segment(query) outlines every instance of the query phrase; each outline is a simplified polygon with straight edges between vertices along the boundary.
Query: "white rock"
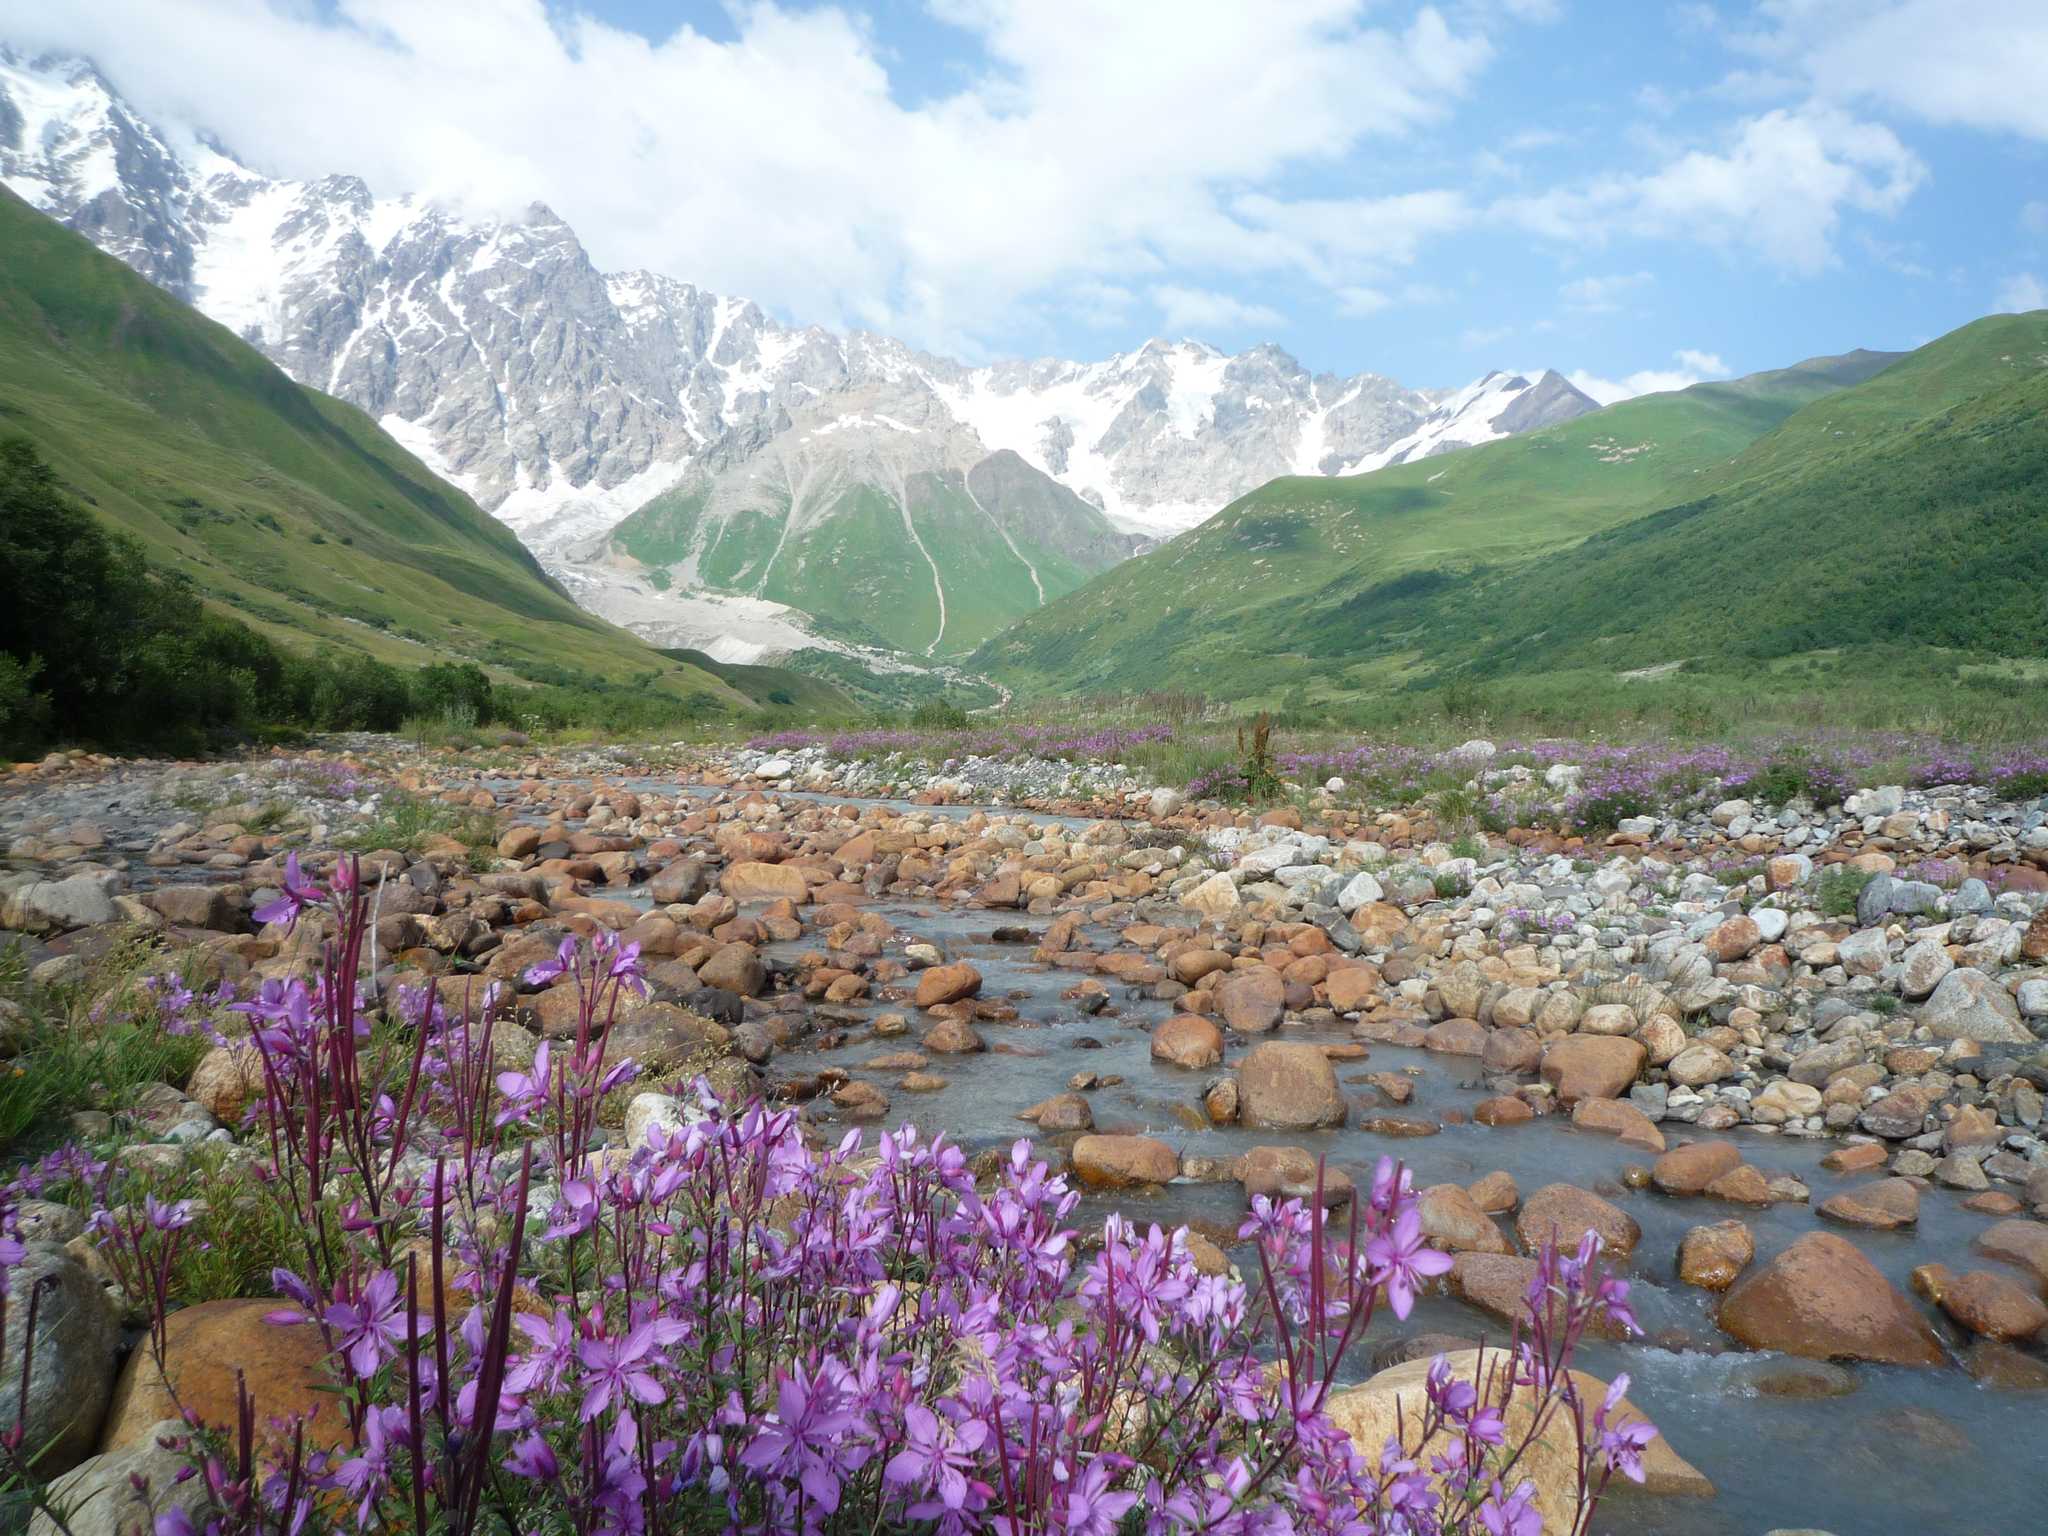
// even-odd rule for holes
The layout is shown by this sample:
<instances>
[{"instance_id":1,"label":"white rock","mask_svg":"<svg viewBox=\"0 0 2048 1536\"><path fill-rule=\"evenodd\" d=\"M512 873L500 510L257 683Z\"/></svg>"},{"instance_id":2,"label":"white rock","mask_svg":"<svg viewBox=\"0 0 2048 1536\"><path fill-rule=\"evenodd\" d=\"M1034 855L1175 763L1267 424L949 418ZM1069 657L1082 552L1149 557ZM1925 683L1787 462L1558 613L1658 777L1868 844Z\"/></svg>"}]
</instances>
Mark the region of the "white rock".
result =
<instances>
[{"instance_id":1,"label":"white rock","mask_svg":"<svg viewBox=\"0 0 2048 1536\"><path fill-rule=\"evenodd\" d=\"M1324 787L1325 791L1332 794L1341 793L1346 787L1346 781L1340 776L1333 776L1325 782Z\"/></svg>"},{"instance_id":2,"label":"white rock","mask_svg":"<svg viewBox=\"0 0 2048 1536\"><path fill-rule=\"evenodd\" d=\"M1748 915L1757 924L1763 943L1774 943L1783 937L1787 929L1789 918L1787 913L1776 908L1760 907L1751 910Z\"/></svg>"},{"instance_id":3,"label":"white rock","mask_svg":"<svg viewBox=\"0 0 2048 1536\"><path fill-rule=\"evenodd\" d=\"M645 1143L650 1128L657 1129L665 1136L676 1134L685 1129L691 1119L682 1101L672 1095L648 1092L636 1095L629 1105L625 1119L623 1135L625 1148L634 1149Z\"/></svg>"},{"instance_id":4,"label":"white rock","mask_svg":"<svg viewBox=\"0 0 2048 1536\"><path fill-rule=\"evenodd\" d=\"M1241 903L1236 883L1229 873L1220 872L1210 876L1181 898L1181 904L1209 919L1227 919L1240 909Z\"/></svg>"},{"instance_id":5,"label":"white rock","mask_svg":"<svg viewBox=\"0 0 2048 1536\"><path fill-rule=\"evenodd\" d=\"M788 776L792 771L793 766L788 759L778 757L772 757L763 760L754 770L755 775L762 778L779 778Z\"/></svg>"},{"instance_id":6,"label":"white rock","mask_svg":"<svg viewBox=\"0 0 2048 1536\"><path fill-rule=\"evenodd\" d=\"M1365 905L1384 900L1384 891L1379 881L1370 872L1362 871L1350 879L1340 891L1337 904L1342 911L1349 915Z\"/></svg>"},{"instance_id":7,"label":"white rock","mask_svg":"<svg viewBox=\"0 0 2048 1536\"><path fill-rule=\"evenodd\" d=\"M2036 979L2023 982L2017 990L2017 1001L2021 1013L2028 1018L2048 1018L2048 979Z\"/></svg>"},{"instance_id":8,"label":"white rock","mask_svg":"<svg viewBox=\"0 0 2048 1536\"><path fill-rule=\"evenodd\" d=\"M1472 739L1461 744L1448 755L1456 759L1469 762L1482 763L1489 761L1496 755L1498 749L1493 742L1483 739Z\"/></svg>"},{"instance_id":9,"label":"white rock","mask_svg":"<svg viewBox=\"0 0 2048 1536\"><path fill-rule=\"evenodd\" d=\"M1153 789L1148 801L1148 811L1153 817L1164 818L1178 813L1185 805L1185 797L1180 791L1165 787Z\"/></svg>"}]
</instances>

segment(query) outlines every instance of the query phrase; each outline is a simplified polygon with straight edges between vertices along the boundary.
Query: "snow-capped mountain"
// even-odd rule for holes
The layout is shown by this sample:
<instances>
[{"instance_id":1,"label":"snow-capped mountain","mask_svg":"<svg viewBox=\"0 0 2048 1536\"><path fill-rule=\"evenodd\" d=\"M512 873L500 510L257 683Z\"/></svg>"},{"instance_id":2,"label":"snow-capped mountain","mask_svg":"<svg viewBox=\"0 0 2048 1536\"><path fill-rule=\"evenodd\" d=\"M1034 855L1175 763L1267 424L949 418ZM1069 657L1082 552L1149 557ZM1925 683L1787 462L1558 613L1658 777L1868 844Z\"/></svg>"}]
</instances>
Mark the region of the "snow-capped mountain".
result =
<instances>
[{"instance_id":1,"label":"snow-capped mountain","mask_svg":"<svg viewBox=\"0 0 2048 1536\"><path fill-rule=\"evenodd\" d=\"M0 49L0 177L16 193L241 335L301 382L359 405L416 454L509 524L559 575L581 566L588 586L613 582L605 537L622 521L692 475L731 479L805 422L807 463L832 459L834 445L816 434L834 396L920 400L909 429L934 437L923 457L960 476L1004 449L1132 534L1168 537L1277 475L1354 473L1549 423L1596 407L1552 372L1536 381L1496 373L1454 396L1411 390L1379 375L1315 376L1271 344L1230 356L1198 343L1156 341L1098 364L1051 360L972 367L870 333L787 327L749 302L648 272L600 273L568 225L539 204L517 222L475 218L412 196L380 197L349 175L297 183L258 176L218 147L175 139L134 113L86 61L23 58ZM685 560L672 577L688 590Z\"/></svg>"}]
</instances>

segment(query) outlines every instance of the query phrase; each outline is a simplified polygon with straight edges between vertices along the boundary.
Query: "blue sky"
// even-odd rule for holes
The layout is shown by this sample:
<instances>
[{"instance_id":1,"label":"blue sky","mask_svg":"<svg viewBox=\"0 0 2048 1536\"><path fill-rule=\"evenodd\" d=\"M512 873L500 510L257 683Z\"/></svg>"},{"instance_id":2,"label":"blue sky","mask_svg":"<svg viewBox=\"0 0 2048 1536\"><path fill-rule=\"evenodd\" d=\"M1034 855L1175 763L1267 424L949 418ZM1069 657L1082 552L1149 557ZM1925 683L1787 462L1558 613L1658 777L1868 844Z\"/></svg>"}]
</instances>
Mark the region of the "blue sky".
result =
<instances>
[{"instance_id":1,"label":"blue sky","mask_svg":"<svg viewBox=\"0 0 2048 1536\"><path fill-rule=\"evenodd\" d=\"M1378 371L1415 385L1459 384L1493 366L1556 367L1608 395L1860 347L1909 348L1990 310L2048 303L2048 3L2038 0L1775 0L1739 5L1497 0L1419 5L1390 0L945 0L728 6L697 0L319 0L75 0L64 8L0 0L0 37L88 51L145 109L219 136L252 164L286 175L357 171L381 194L418 189L483 211L544 200L574 224L602 267L643 266L756 300L788 321L867 326L958 356L1102 356L1159 335L1193 336L1231 350L1272 340L1318 371Z\"/></svg>"}]
</instances>

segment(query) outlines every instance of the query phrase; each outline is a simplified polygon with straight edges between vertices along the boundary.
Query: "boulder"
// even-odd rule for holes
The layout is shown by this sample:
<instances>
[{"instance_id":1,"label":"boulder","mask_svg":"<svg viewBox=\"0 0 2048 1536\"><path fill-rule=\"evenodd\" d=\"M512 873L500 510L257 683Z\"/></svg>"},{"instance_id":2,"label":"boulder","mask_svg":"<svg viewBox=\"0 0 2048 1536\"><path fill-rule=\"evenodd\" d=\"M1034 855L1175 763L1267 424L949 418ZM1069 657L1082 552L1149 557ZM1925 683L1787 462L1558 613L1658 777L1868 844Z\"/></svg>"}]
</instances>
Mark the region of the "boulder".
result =
<instances>
[{"instance_id":1,"label":"boulder","mask_svg":"<svg viewBox=\"0 0 2048 1536\"><path fill-rule=\"evenodd\" d=\"M1997 1222L1980 1234L1975 1243L1976 1251L1985 1257L2008 1264L2029 1274L2037 1288L2048 1291L2048 1224L2014 1219Z\"/></svg>"},{"instance_id":2,"label":"boulder","mask_svg":"<svg viewBox=\"0 0 2048 1536\"><path fill-rule=\"evenodd\" d=\"M1682 1238L1678 1256L1678 1273L1682 1283L1714 1291L1725 1291L1754 1257L1755 1238L1745 1223L1731 1220L1693 1228Z\"/></svg>"},{"instance_id":3,"label":"boulder","mask_svg":"<svg viewBox=\"0 0 2048 1536\"><path fill-rule=\"evenodd\" d=\"M648 887L650 897L658 906L676 904L695 905L709 890L702 863L693 859L678 859L665 866L652 877Z\"/></svg>"},{"instance_id":4,"label":"boulder","mask_svg":"<svg viewBox=\"0 0 2048 1536\"><path fill-rule=\"evenodd\" d=\"M53 1242L31 1242L21 1263L7 1272L9 1298L4 1353L0 1353L0 1399L8 1426L15 1424L22 1405L22 1375L28 1304L32 1287L42 1286L27 1386L22 1452L37 1457L36 1470L45 1477L70 1470L92 1453L114 1381L120 1332L120 1318L97 1278L77 1254Z\"/></svg>"},{"instance_id":5,"label":"boulder","mask_svg":"<svg viewBox=\"0 0 2048 1536\"><path fill-rule=\"evenodd\" d=\"M929 968L919 974L916 998L917 1005L922 1008L931 1008L973 997L978 993L982 985L981 973L972 965L963 961Z\"/></svg>"},{"instance_id":6,"label":"boulder","mask_svg":"<svg viewBox=\"0 0 2048 1536\"><path fill-rule=\"evenodd\" d=\"M1467 1187L1467 1192L1481 1211L1491 1214L1501 1214L1513 1212L1521 1202L1518 1187L1512 1175L1504 1170L1495 1170Z\"/></svg>"},{"instance_id":7,"label":"boulder","mask_svg":"<svg viewBox=\"0 0 2048 1536\"><path fill-rule=\"evenodd\" d=\"M1301 1043L1265 1042L1253 1048L1241 1061L1238 1080L1239 1122L1247 1128L1292 1130L1334 1127L1344 1124L1347 1108L1332 1065L1319 1046Z\"/></svg>"},{"instance_id":8,"label":"boulder","mask_svg":"<svg viewBox=\"0 0 2048 1536\"><path fill-rule=\"evenodd\" d=\"M0 909L0 925L25 932L49 934L115 922L120 917L111 895L98 876L76 875L62 880L33 883L9 893Z\"/></svg>"},{"instance_id":9,"label":"boulder","mask_svg":"<svg viewBox=\"0 0 2048 1536\"><path fill-rule=\"evenodd\" d=\"M1326 1408L1331 1422L1350 1437L1357 1452L1376 1466L1389 1438L1399 1440L1405 1454L1424 1467L1449 1448L1443 1434L1424 1442L1422 1430L1429 1410L1427 1379L1433 1360L1418 1358L1382 1371L1362 1385L1334 1393ZM1536 1482L1535 1510L1542 1516L1543 1531L1568 1532L1577 1529L1580 1516L1578 1470L1582 1454L1576 1422L1567 1414L1551 1419L1551 1428L1535 1440L1514 1475ZM1536 1404L1531 1387L1513 1388L1512 1358L1503 1350L1469 1350L1445 1356L1454 1377L1478 1386L1483 1402L1501 1410L1510 1443L1517 1443L1530 1432ZM1672 1449L1660 1433L1643 1449L1644 1493L1712 1497L1714 1484ZM1572 1377L1582 1401L1592 1404L1605 1400L1608 1384L1576 1370ZM1644 1415L1623 1397L1611 1421L1616 1425L1642 1421Z\"/></svg>"},{"instance_id":10,"label":"boulder","mask_svg":"<svg viewBox=\"0 0 2048 1536\"><path fill-rule=\"evenodd\" d=\"M1509 1254L1513 1250L1501 1229L1462 1186L1447 1183L1427 1187L1418 1196L1418 1210L1424 1235L1436 1246L1454 1252Z\"/></svg>"},{"instance_id":11,"label":"boulder","mask_svg":"<svg viewBox=\"0 0 2048 1536\"><path fill-rule=\"evenodd\" d=\"M1910 1366L1939 1366L1944 1359L1939 1340L1925 1318L1852 1243L1830 1232L1810 1232L1737 1282L1721 1302L1717 1321L1722 1329L1748 1346L1819 1360L1847 1358Z\"/></svg>"},{"instance_id":12,"label":"boulder","mask_svg":"<svg viewBox=\"0 0 2048 1536\"><path fill-rule=\"evenodd\" d=\"M1533 1031L1519 1028L1501 1028L1489 1032L1481 1057L1481 1064L1488 1072L1498 1074L1524 1074L1536 1072L1542 1060L1542 1042Z\"/></svg>"},{"instance_id":13,"label":"boulder","mask_svg":"<svg viewBox=\"0 0 2048 1536\"><path fill-rule=\"evenodd\" d=\"M1354 1012L1368 1007L1377 1001L1380 976L1378 968L1368 963L1330 972L1327 977L1326 988L1330 1007L1340 1013Z\"/></svg>"},{"instance_id":14,"label":"boulder","mask_svg":"<svg viewBox=\"0 0 2048 1536\"><path fill-rule=\"evenodd\" d=\"M2036 1038L2021 1020L2017 1003L2005 987L1975 968L1963 967L1950 972L1933 991L1920 1016L1920 1023L1940 1039L1966 1039L1981 1043L2031 1044Z\"/></svg>"},{"instance_id":15,"label":"boulder","mask_svg":"<svg viewBox=\"0 0 2048 1536\"><path fill-rule=\"evenodd\" d=\"M159 888L144 898L148 906L172 925L223 932L239 932L248 926L240 910L229 900L225 891L219 886L190 883L180 883Z\"/></svg>"},{"instance_id":16,"label":"boulder","mask_svg":"<svg viewBox=\"0 0 2048 1536\"><path fill-rule=\"evenodd\" d=\"M1946 946L1931 940L1923 939L1913 944L1906 950L1898 979L1901 993L1908 1001L1920 1001L1929 997L1937 987L1955 968Z\"/></svg>"},{"instance_id":17,"label":"boulder","mask_svg":"<svg viewBox=\"0 0 2048 1536\"><path fill-rule=\"evenodd\" d=\"M854 1119L880 1118L890 1111L890 1100L884 1091L876 1085L862 1080L853 1080L840 1085L830 1095L831 1102L842 1114Z\"/></svg>"},{"instance_id":18,"label":"boulder","mask_svg":"<svg viewBox=\"0 0 2048 1536\"><path fill-rule=\"evenodd\" d=\"M210 1301L172 1313L167 1321L166 1370L160 1375L150 1348L134 1349L121 1375L99 1440L102 1452L127 1451L147 1443L155 1425L184 1407L208 1427L232 1431L237 1422L236 1374L241 1374L256 1405L259 1434L269 1435L270 1420L312 1416L306 1432L308 1447L331 1448L347 1441L347 1424L327 1383L327 1348L319 1326L309 1321L280 1327L264 1320L280 1305L274 1298ZM177 1388L176 1402L164 1382L166 1374Z\"/></svg>"},{"instance_id":19,"label":"boulder","mask_svg":"<svg viewBox=\"0 0 2048 1536\"><path fill-rule=\"evenodd\" d=\"M1719 1049L1705 1044L1695 1044L1682 1051L1668 1063L1667 1071L1671 1082L1679 1086L1698 1088L1733 1075L1735 1068L1732 1059Z\"/></svg>"},{"instance_id":20,"label":"boulder","mask_svg":"<svg viewBox=\"0 0 2048 1536\"><path fill-rule=\"evenodd\" d=\"M264 1093L265 1081L262 1053L252 1042L213 1048L194 1067L186 1091L188 1097L199 1104L224 1125L238 1124L248 1106Z\"/></svg>"},{"instance_id":21,"label":"boulder","mask_svg":"<svg viewBox=\"0 0 2048 1536\"><path fill-rule=\"evenodd\" d=\"M1182 905L1208 919L1218 921L1226 921L1236 916L1242 909L1241 899L1237 887L1228 874L1220 871L1203 881L1180 899Z\"/></svg>"},{"instance_id":22,"label":"boulder","mask_svg":"<svg viewBox=\"0 0 2048 1536\"><path fill-rule=\"evenodd\" d=\"M1949 1280L1938 1298L1939 1304L1956 1322L1976 1335L2010 1342L2031 1339L2048 1327L2048 1308L2039 1297L2006 1276L1987 1270L1977 1270Z\"/></svg>"},{"instance_id":23,"label":"boulder","mask_svg":"<svg viewBox=\"0 0 2048 1536\"><path fill-rule=\"evenodd\" d=\"M1920 1200L1918 1187L1906 1178L1887 1178L1855 1186L1830 1197L1818 1206L1819 1214L1831 1220L1867 1229L1891 1230L1918 1222Z\"/></svg>"},{"instance_id":24,"label":"boulder","mask_svg":"<svg viewBox=\"0 0 2048 1536\"><path fill-rule=\"evenodd\" d=\"M1760 1170L1746 1163L1719 1175L1708 1183L1703 1193L1708 1197L1759 1207L1773 1203L1774 1197L1769 1182Z\"/></svg>"},{"instance_id":25,"label":"boulder","mask_svg":"<svg viewBox=\"0 0 2048 1536\"><path fill-rule=\"evenodd\" d=\"M703 985L732 993L742 998L758 996L766 985L767 972L755 949L750 944L735 942L723 946L699 967L698 978Z\"/></svg>"},{"instance_id":26,"label":"boulder","mask_svg":"<svg viewBox=\"0 0 2048 1536\"><path fill-rule=\"evenodd\" d=\"M1153 1059L1188 1068L1209 1068L1222 1062L1224 1044L1221 1032L1205 1017L1184 1014L1172 1017L1155 1027L1150 1038L1150 1053Z\"/></svg>"},{"instance_id":27,"label":"boulder","mask_svg":"<svg viewBox=\"0 0 2048 1536\"><path fill-rule=\"evenodd\" d=\"M1664 1150L1665 1138L1643 1110L1629 1100L1581 1099L1571 1112L1574 1125L1620 1138L1632 1145L1659 1152Z\"/></svg>"},{"instance_id":28,"label":"boulder","mask_svg":"<svg viewBox=\"0 0 2048 1536\"><path fill-rule=\"evenodd\" d=\"M1587 1008L1579 1019L1578 1030L1584 1034L1614 1036L1633 1036L1641 1024L1634 1008L1624 1004L1597 1004Z\"/></svg>"},{"instance_id":29,"label":"boulder","mask_svg":"<svg viewBox=\"0 0 2048 1536\"><path fill-rule=\"evenodd\" d=\"M1084 1185L1099 1188L1117 1188L1170 1182L1178 1175L1178 1159L1170 1145L1150 1137L1130 1135L1084 1135L1075 1142L1072 1155L1076 1175Z\"/></svg>"},{"instance_id":30,"label":"boulder","mask_svg":"<svg viewBox=\"0 0 2048 1536\"><path fill-rule=\"evenodd\" d=\"M1491 1033L1474 1019L1462 1017L1444 1019L1425 1031L1424 1048L1434 1053L1475 1058L1482 1057Z\"/></svg>"},{"instance_id":31,"label":"boulder","mask_svg":"<svg viewBox=\"0 0 2048 1536\"><path fill-rule=\"evenodd\" d=\"M935 1054L970 1054L987 1050L986 1042L971 1025L961 1020L943 1019L924 1035L920 1049Z\"/></svg>"},{"instance_id":32,"label":"boulder","mask_svg":"<svg viewBox=\"0 0 2048 1536\"><path fill-rule=\"evenodd\" d=\"M1523 1202L1515 1225L1524 1245L1532 1251L1553 1239L1564 1252L1575 1251L1587 1230L1599 1233L1605 1254L1615 1259L1627 1258L1641 1238L1641 1228L1633 1217L1603 1198L1570 1184L1552 1183L1535 1192Z\"/></svg>"},{"instance_id":33,"label":"boulder","mask_svg":"<svg viewBox=\"0 0 2048 1536\"><path fill-rule=\"evenodd\" d=\"M1646 1050L1649 1064L1653 1066L1667 1065L1687 1048L1689 1040L1680 1024L1667 1015L1657 1014L1645 1021L1633 1036Z\"/></svg>"},{"instance_id":34,"label":"boulder","mask_svg":"<svg viewBox=\"0 0 2048 1536\"><path fill-rule=\"evenodd\" d=\"M1042 1132L1052 1134L1093 1129L1092 1110L1087 1099L1079 1092L1067 1092L1033 1106L1020 1114L1019 1118L1028 1119L1037 1124Z\"/></svg>"},{"instance_id":35,"label":"boulder","mask_svg":"<svg viewBox=\"0 0 2048 1536\"><path fill-rule=\"evenodd\" d=\"M808 900L809 887L803 870L783 864L774 864L751 860L742 860L728 866L719 877L719 889L723 894L741 903L776 901L784 898L800 905Z\"/></svg>"},{"instance_id":36,"label":"boulder","mask_svg":"<svg viewBox=\"0 0 2048 1536\"><path fill-rule=\"evenodd\" d=\"M1633 1039L1572 1034L1554 1038L1545 1046L1541 1067L1542 1077L1557 1089L1559 1099L1568 1107L1585 1097L1616 1098L1627 1092L1642 1069L1646 1056L1645 1048Z\"/></svg>"},{"instance_id":37,"label":"boulder","mask_svg":"<svg viewBox=\"0 0 2048 1536\"><path fill-rule=\"evenodd\" d=\"M1265 1033L1278 1026L1285 1011L1286 983L1277 971L1262 969L1233 976L1217 985L1215 992L1218 1011L1231 1028L1242 1034Z\"/></svg>"},{"instance_id":38,"label":"boulder","mask_svg":"<svg viewBox=\"0 0 2048 1536\"><path fill-rule=\"evenodd\" d=\"M1273 1200L1313 1199L1317 1185L1319 1162L1316 1156L1299 1147L1257 1146L1241 1155L1232 1166L1232 1176L1240 1182L1248 1199L1262 1194ZM1343 1170L1324 1165L1321 1172L1324 1205L1333 1207L1351 1199L1353 1183Z\"/></svg>"},{"instance_id":39,"label":"boulder","mask_svg":"<svg viewBox=\"0 0 2048 1536\"><path fill-rule=\"evenodd\" d=\"M192 1476L191 1428L180 1419L167 1419L150 1426L130 1448L91 1457L55 1481L46 1491L51 1505L65 1513L62 1527L47 1512L38 1511L28 1523L29 1536L144 1536L157 1536L156 1518L178 1511L199 1518L211 1503L211 1491L205 1478ZM195 1518L188 1529L205 1530L205 1520Z\"/></svg>"},{"instance_id":40,"label":"boulder","mask_svg":"<svg viewBox=\"0 0 2048 1536\"><path fill-rule=\"evenodd\" d=\"M1699 1141L1675 1148L1658 1158L1651 1171L1652 1184L1665 1195L1690 1196L1702 1194L1713 1180L1731 1171L1742 1163L1742 1153L1734 1143L1718 1141Z\"/></svg>"}]
</instances>

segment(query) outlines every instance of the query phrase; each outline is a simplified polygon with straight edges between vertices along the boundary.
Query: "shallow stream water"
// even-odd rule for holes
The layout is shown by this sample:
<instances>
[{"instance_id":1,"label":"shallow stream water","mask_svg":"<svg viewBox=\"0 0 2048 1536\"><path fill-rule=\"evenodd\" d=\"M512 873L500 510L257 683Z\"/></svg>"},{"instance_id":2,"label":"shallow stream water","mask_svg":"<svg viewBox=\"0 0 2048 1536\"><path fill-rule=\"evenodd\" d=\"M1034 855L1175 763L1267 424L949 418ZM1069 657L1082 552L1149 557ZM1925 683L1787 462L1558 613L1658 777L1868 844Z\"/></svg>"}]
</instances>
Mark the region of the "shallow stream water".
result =
<instances>
[{"instance_id":1,"label":"shallow stream water","mask_svg":"<svg viewBox=\"0 0 2048 1536\"><path fill-rule=\"evenodd\" d=\"M874 1128L911 1123L977 1150L1039 1135L1017 1112L1061 1092L1083 1068L1124 1082L1088 1093L1098 1131L1154 1135L1179 1151L1231 1158L1260 1143L1298 1144L1365 1185L1382 1155L1405 1159L1417 1184L1469 1183L1498 1168L1513 1174L1523 1197L1554 1181L1595 1189L1633 1215L1643 1232L1628 1273L1647 1342L1586 1345L1576 1363L1604 1380L1628 1371L1630 1398L1718 1488L1713 1499L1616 1495L1602 1506L1593 1528L1627 1536L1752 1536L1782 1528L1815 1528L1841 1536L1940 1533L1944 1536L2011 1536L2048 1529L2048 1398L1980 1386L1956 1363L1932 1370L1850 1363L1834 1378L1840 1395L1788 1398L1759 1393L1750 1382L1781 1357L1749 1353L1715 1329L1714 1296L1675 1279L1677 1245L1690 1227L1737 1217L1755 1232L1759 1264L1818 1227L1849 1237L1902 1291L1914 1266L1939 1260L1959 1273L1975 1266L1969 1242L1994 1219L1961 1209L1962 1195L1941 1189L1924 1194L1918 1228L1884 1234L1824 1223L1814 1208L1838 1189L1882 1174L1835 1175L1818 1166L1835 1141L1795 1139L1749 1129L1727 1134L1761 1170L1795 1174L1812 1189L1812 1202L1757 1209L1621 1189L1621 1169L1651 1158L1556 1116L1498 1129L1470 1123L1469 1111L1486 1095L1476 1060L1372 1044L1368 1059L1336 1062L1340 1082L1371 1072L1416 1070L1413 1101L1393 1113L1421 1120L1455 1108L1467 1118L1430 1136L1391 1138L1356 1127L1291 1135L1185 1123L1213 1074L1153 1062L1145 1029L1175 1010L1112 988L1116 1017L1088 1017L1058 995L1078 978L1030 962L1031 944L993 943L994 927L1027 922L1019 915L883 897L866 908L981 971L984 998L1011 1000L1021 1016L1015 1024L976 1023L990 1050L969 1056L933 1056L928 1069L950 1085L930 1096L899 1091L897 1074L861 1070L881 1053L917 1048L917 1032L882 1040L860 1030L835 1050L797 1049L779 1060L792 1070L839 1066L884 1088L892 1109ZM1117 1208L1136 1220L1234 1229L1246 1210L1239 1185L1179 1182L1152 1196L1087 1195L1075 1216L1086 1227ZM1499 1341L1506 1327L1493 1315L1444 1295L1423 1298L1405 1324L1385 1310L1349 1359L1347 1376L1364 1379L1375 1341L1430 1330ZM1280 1038L1350 1043L1348 1026L1283 1028ZM809 936L764 951L787 960L817 943ZM1929 1315L1952 1348L1965 1342L1938 1312ZM1087 928L1098 951L1113 947L1113 930ZM644 788L673 795L678 785L649 781ZM644 906L644 887L624 893Z\"/></svg>"}]
</instances>

